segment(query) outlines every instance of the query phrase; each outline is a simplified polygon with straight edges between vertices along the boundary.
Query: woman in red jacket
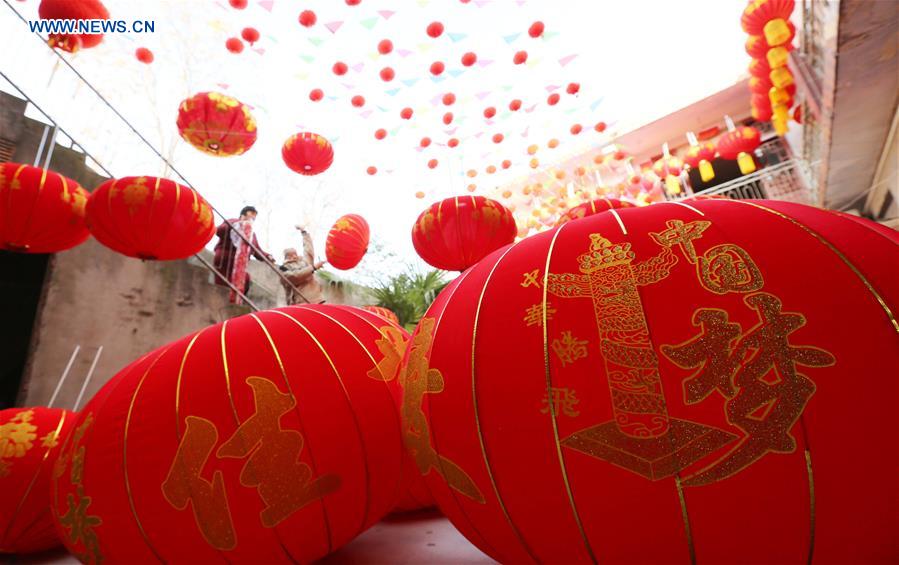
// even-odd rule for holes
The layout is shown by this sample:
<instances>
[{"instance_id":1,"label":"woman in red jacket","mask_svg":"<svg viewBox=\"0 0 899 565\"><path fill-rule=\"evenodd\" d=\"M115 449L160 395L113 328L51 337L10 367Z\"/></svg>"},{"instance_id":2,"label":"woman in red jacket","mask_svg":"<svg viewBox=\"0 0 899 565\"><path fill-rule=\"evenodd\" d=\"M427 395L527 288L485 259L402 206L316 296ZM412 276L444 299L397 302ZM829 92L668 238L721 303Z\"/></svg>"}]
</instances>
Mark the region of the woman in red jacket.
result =
<instances>
[{"instance_id":1,"label":"woman in red jacket","mask_svg":"<svg viewBox=\"0 0 899 565\"><path fill-rule=\"evenodd\" d=\"M214 256L213 265L223 276L246 295L249 290L251 283L250 275L245 271L246 261L250 254L260 261L264 260L273 263L275 258L260 248L256 235L252 233L252 225L257 215L257 210L252 206L246 206L241 210L239 219L228 219L217 227L216 234L219 239L214 248ZM252 242L252 248L248 248L246 243L239 233L243 233L248 240ZM227 286L223 279L217 277L215 282L220 285Z\"/></svg>"}]
</instances>

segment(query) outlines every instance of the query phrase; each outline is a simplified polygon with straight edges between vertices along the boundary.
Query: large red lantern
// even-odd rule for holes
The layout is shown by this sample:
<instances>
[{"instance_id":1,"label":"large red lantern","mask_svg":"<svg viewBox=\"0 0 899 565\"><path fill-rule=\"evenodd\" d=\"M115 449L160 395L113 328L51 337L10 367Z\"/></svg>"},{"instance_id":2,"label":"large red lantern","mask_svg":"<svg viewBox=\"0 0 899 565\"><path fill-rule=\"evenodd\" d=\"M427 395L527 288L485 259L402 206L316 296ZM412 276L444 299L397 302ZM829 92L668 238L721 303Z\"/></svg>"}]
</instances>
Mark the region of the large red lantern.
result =
<instances>
[{"instance_id":1,"label":"large red lantern","mask_svg":"<svg viewBox=\"0 0 899 565\"><path fill-rule=\"evenodd\" d=\"M692 168L699 170L702 182L708 182L713 179L715 175L713 167L711 163L715 156L716 150L715 145L709 142L704 143L699 143L690 146L684 157L684 162Z\"/></svg>"},{"instance_id":2,"label":"large red lantern","mask_svg":"<svg viewBox=\"0 0 899 565\"><path fill-rule=\"evenodd\" d=\"M173 260L186 258L200 251L213 236L215 229L211 206L195 191L170 180L156 177L144 176L140 177L127 177L106 181L92 193L87 205L87 223L94 237L102 244L118 252L131 257L154 260Z\"/></svg>"},{"instance_id":3,"label":"large red lantern","mask_svg":"<svg viewBox=\"0 0 899 565\"><path fill-rule=\"evenodd\" d=\"M41 0L37 11L41 20L109 20L109 14L104 5L98 0ZM49 46L73 53L79 50L94 47L101 43L103 38L103 33L49 33Z\"/></svg>"},{"instance_id":4,"label":"large red lantern","mask_svg":"<svg viewBox=\"0 0 899 565\"><path fill-rule=\"evenodd\" d=\"M612 209L635 207L629 202L613 198L597 198L571 208L561 215L555 225L559 226L569 221L590 216Z\"/></svg>"},{"instance_id":5,"label":"large red lantern","mask_svg":"<svg viewBox=\"0 0 899 565\"><path fill-rule=\"evenodd\" d=\"M402 451L397 412L388 381L395 375L401 357L381 328L385 321L358 308L325 305L307 305L253 313L212 326L149 353L114 376L85 407L54 468L53 513L60 533L69 550L85 563L210 562L223 561L242 563L313 562L340 547L390 512L398 493Z\"/></svg>"},{"instance_id":6,"label":"large red lantern","mask_svg":"<svg viewBox=\"0 0 899 565\"><path fill-rule=\"evenodd\" d=\"M325 171L331 166L334 156L334 151L329 141L318 134L307 132L303 132L294 135L287 139L282 148L282 157L286 165L293 171L306 176L316 175Z\"/></svg>"},{"instance_id":7,"label":"large red lantern","mask_svg":"<svg viewBox=\"0 0 899 565\"><path fill-rule=\"evenodd\" d=\"M367 251L370 239L370 229L368 223L363 217L356 214L348 214L339 218L332 227L328 234L326 241L326 257L329 264L335 268L342 270L352 269L361 261Z\"/></svg>"},{"instance_id":8,"label":"large red lantern","mask_svg":"<svg viewBox=\"0 0 899 565\"><path fill-rule=\"evenodd\" d=\"M748 174L756 170L755 162L752 156L752 152L759 147L761 140L761 133L756 128L749 126L744 126L731 131L720 137L717 143L717 149L720 156L724 159L737 160L739 168L743 174Z\"/></svg>"},{"instance_id":9,"label":"large red lantern","mask_svg":"<svg viewBox=\"0 0 899 565\"><path fill-rule=\"evenodd\" d=\"M456 196L433 204L419 215L412 229L412 242L417 253L425 262L439 269L458 271L463 271L496 249L514 241L517 231L515 221L511 212L497 201L480 196Z\"/></svg>"},{"instance_id":10,"label":"large red lantern","mask_svg":"<svg viewBox=\"0 0 899 565\"><path fill-rule=\"evenodd\" d=\"M29 553L47 550L61 544L53 525L50 500L51 469L60 450L56 447L62 444L71 429L76 415L66 410L39 407L29 408L15 408L0 411L0 491L3 495L0 499L0 553Z\"/></svg>"},{"instance_id":11,"label":"large red lantern","mask_svg":"<svg viewBox=\"0 0 899 565\"><path fill-rule=\"evenodd\" d=\"M178 131L183 139L199 150L212 155L224 157L244 154L257 140L257 126L248 106L234 98L215 92L202 92L183 100L179 106L177 122Z\"/></svg>"},{"instance_id":12,"label":"large red lantern","mask_svg":"<svg viewBox=\"0 0 899 565\"><path fill-rule=\"evenodd\" d=\"M85 224L85 207L89 194L74 181L54 172L31 166L9 162L0 164L0 249L29 253L52 253L71 248L85 241L90 235Z\"/></svg>"},{"instance_id":13,"label":"large red lantern","mask_svg":"<svg viewBox=\"0 0 899 565\"><path fill-rule=\"evenodd\" d=\"M702 563L798 563L879 563L899 560L895 526L899 520L896 475L899 461L899 289L895 277L899 245L864 225L809 206L777 201L698 200L687 204L665 203L595 215L522 240L487 257L444 289L415 331L404 360L402 416L406 442L442 511L470 541L499 562Z\"/></svg>"}]
</instances>

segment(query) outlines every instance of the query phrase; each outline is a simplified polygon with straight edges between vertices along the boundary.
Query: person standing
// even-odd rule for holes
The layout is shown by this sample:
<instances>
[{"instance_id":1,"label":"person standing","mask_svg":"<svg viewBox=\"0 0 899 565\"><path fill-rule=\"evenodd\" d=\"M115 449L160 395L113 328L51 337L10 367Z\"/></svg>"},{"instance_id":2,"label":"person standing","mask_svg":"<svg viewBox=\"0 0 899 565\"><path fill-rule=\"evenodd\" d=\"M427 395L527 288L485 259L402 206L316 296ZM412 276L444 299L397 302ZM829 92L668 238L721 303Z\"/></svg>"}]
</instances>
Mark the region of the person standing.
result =
<instances>
[{"instance_id":1,"label":"person standing","mask_svg":"<svg viewBox=\"0 0 899 565\"><path fill-rule=\"evenodd\" d=\"M241 210L239 218L227 220L217 227L216 234L219 239L214 248L214 257L213 264L217 271L235 287L242 290L243 294L247 294L251 285L251 278L246 268L250 255L261 261L267 261L274 264L274 257L261 249L258 240L252 230L253 224L257 216L257 210L252 206L246 206ZM222 286L227 286L226 282L217 276L215 283ZM231 302L239 303L239 299L232 290ZM245 242L252 241L252 248Z\"/></svg>"},{"instance_id":2,"label":"person standing","mask_svg":"<svg viewBox=\"0 0 899 565\"><path fill-rule=\"evenodd\" d=\"M289 248L284 251L285 261L280 268L286 277L281 281L285 289L287 305L310 303L316 304L325 302L321 285L315 277L314 273L324 265L323 261L314 262L314 249L311 236L303 226L295 226L302 233L303 245L303 253L301 257L294 248Z\"/></svg>"}]
</instances>

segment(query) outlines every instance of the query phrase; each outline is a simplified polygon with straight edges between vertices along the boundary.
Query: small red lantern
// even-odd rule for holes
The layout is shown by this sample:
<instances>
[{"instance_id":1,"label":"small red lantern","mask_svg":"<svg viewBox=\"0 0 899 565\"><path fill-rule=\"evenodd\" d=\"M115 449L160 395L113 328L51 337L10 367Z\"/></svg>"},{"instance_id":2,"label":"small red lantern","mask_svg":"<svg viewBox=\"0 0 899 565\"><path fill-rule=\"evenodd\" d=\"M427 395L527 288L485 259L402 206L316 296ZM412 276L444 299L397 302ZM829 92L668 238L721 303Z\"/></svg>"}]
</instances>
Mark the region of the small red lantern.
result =
<instances>
[{"instance_id":1,"label":"small red lantern","mask_svg":"<svg viewBox=\"0 0 899 565\"><path fill-rule=\"evenodd\" d=\"M433 158L429 160L427 164L428 168L433 169L434 169L438 166L439 162L437 159Z\"/></svg>"},{"instance_id":2,"label":"small red lantern","mask_svg":"<svg viewBox=\"0 0 899 565\"><path fill-rule=\"evenodd\" d=\"M366 170L367 174L371 176L375 175L377 172L377 168L374 166L368 166Z\"/></svg>"},{"instance_id":3,"label":"small red lantern","mask_svg":"<svg viewBox=\"0 0 899 565\"><path fill-rule=\"evenodd\" d=\"M208 327L147 354L115 375L82 411L54 466L51 502L56 525L69 551L85 563L209 563L221 560L236 563L310 563L341 547L392 510L400 486L403 452L391 380L395 380L405 336L397 330L381 333L387 322L363 309L332 305L303 305L253 313Z\"/></svg>"},{"instance_id":4,"label":"small red lantern","mask_svg":"<svg viewBox=\"0 0 899 565\"><path fill-rule=\"evenodd\" d=\"M105 6L98 0L41 0L38 9L38 14L41 20L109 20L109 13ZM103 41L103 34L77 34L49 33L48 42L51 47L73 53L81 49L91 48L96 46Z\"/></svg>"},{"instance_id":5,"label":"small red lantern","mask_svg":"<svg viewBox=\"0 0 899 565\"><path fill-rule=\"evenodd\" d=\"M0 554L21 554L48 550L62 544L54 528L51 512L51 470L63 444L70 432L77 415L67 410L38 407L0 410L0 486L4 495L0 498Z\"/></svg>"},{"instance_id":6,"label":"small red lantern","mask_svg":"<svg viewBox=\"0 0 899 565\"><path fill-rule=\"evenodd\" d=\"M452 92L448 92L443 95L442 99L442 103L447 106L454 104L456 100L456 96Z\"/></svg>"},{"instance_id":7,"label":"small red lantern","mask_svg":"<svg viewBox=\"0 0 899 565\"><path fill-rule=\"evenodd\" d=\"M557 104L560 100L560 95L557 93L553 93L548 96L547 100L547 104L551 106L553 106Z\"/></svg>"},{"instance_id":8,"label":"small red lantern","mask_svg":"<svg viewBox=\"0 0 899 565\"><path fill-rule=\"evenodd\" d=\"M428 137L422 137L419 144L423 149L431 145L431 139Z\"/></svg>"},{"instance_id":9,"label":"small red lantern","mask_svg":"<svg viewBox=\"0 0 899 565\"><path fill-rule=\"evenodd\" d=\"M573 135L577 135L580 134L583 128L580 124L573 124L570 129L570 133Z\"/></svg>"},{"instance_id":10,"label":"small red lantern","mask_svg":"<svg viewBox=\"0 0 899 565\"><path fill-rule=\"evenodd\" d=\"M529 36L533 38L538 38L543 34L544 30L544 23L540 21L536 21L529 27L528 32Z\"/></svg>"},{"instance_id":11,"label":"small red lantern","mask_svg":"<svg viewBox=\"0 0 899 565\"><path fill-rule=\"evenodd\" d=\"M126 256L149 260L173 260L186 258L200 251L215 233L212 208L196 191L167 179L146 176L142 177L126 177L110 180L102 184L91 194L86 206L86 221L91 232L100 243Z\"/></svg>"},{"instance_id":12,"label":"small red lantern","mask_svg":"<svg viewBox=\"0 0 899 565\"><path fill-rule=\"evenodd\" d=\"M252 27L244 27L241 32L241 36L245 42L246 41L252 45L260 39L260 34L258 30Z\"/></svg>"},{"instance_id":13,"label":"small red lantern","mask_svg":"<svg viewBox=\"0 0 899 565\"><path fill-rule=\"evenodd\" d=\"M395 72L393 68L389 67L383 67L379 74L382 81L388 82L392 81L395 77Z\"/></svg>"},{"instance_id":14,"label":"small red lantern","mask_svg":"<svg viewBox=\"0 0 899 565\"><path fill-rule=\"evenodd\" d=\"M427 25L426 31L427 35L433 38L437 38L441 36L444 30L444 26L441 22L435 21Z\"/></svg>"},{"instance_id":15,"label":"small red lantern","mask_svg":"<svg viewBox=\"0 0 899 565\"><path fill-rule=\"evenodd\" d=\"M244 49L244 44L238 37L232 37L227 39L225 43L226 49L230 52L234 54L240 54Z\"/></svg>"},{"instance_id":16,"label":"small red lantern","mask_svg":"<svg viewBox=\"0 0 899 565\"><path fill-rule=\"evenodd\" d=\"M316 102L323 100L324 95L323 91L317 88L310 91L309 97L311 101Z\"/></svg>"},{"instance_id":17,"label":"small red lantern","mask_svg":"<svg viewBox=\"0 0 899 565\"><path fill-rule=\"evenodd\" d=\"M727 133L720 138L717 143L717 148L718 152L723 159L737 160L739 168L743 174L748 174L756 170L756 166L751 153L761 144L761 133L755 127L743 126Z\"/></svg>"},{"instance_id":18,"label":"small red lantern","mask_svg":"<svg viewBox=\"0 0 899 565\"><path fill-rule=\"evenodd\" d=\"M217 92L201 92L181 102L176 123L179 133L183 139L199 150L212 155L223 157L239 155L251 148L257 139L257 126L248 106L234 98Z\"/></svg>"},{"instance_id":19,"label":"small red lantern","mask_svg":"<svg viewBox=\"0 0 899 565\"><path fill-rule=\"evenodd\" d=\"M26 253L55 253L75 246L85 241L90 235L85 223L85 207L89 194L74 181L54 172L27 165L8 162L0 164L0 249Z\"/></svg>"},{"instance_id":20,"label":"small red lantern","mask_svg":"<svg viewBox=\"0 0 899 565\"><path fill-rule=\"evenodd\" d=\"M405 120L409 120L413 116L413 112L412 108L408 107L406 107L401 110L400 114L401 118Z\"/></svg>"},{"instance_id":21,"label":"small red lantern","mask_svg":"<svg viewBox=\"0 0 899 565\"><path fill-rule=\"evenodd\" d=\"M517 229L512 213L499 202L480 196L457 196L435 203L420 214L412 230L412 239L416 252L425 262L439 269L463 271L496 249L514 241Z\"/></svg>"},{"instance_id":22,"label":"small red lantern","mask_svg":"<svg viewBox=\"0 0 899 565\"><path fill-rule=\"evenodd\" d=\"M432 63L429 69L430 73L435 76L439 76L445 70L445 66L443 62L437 61Z\"/></svg>"},{"instance_id":23,"label":"small red lantern","mask_svg":"<svg viewBox=\"0 0 899 565\"><path fill-rule=\"evenodd\" d=\"M515 53L513 57L513 64L520 65L526 62L528 58L528 52L523 50Z\"/></svg>"},{"instance_id":24,"label":"small red lantern","mask_svg":"<svg viewBox=\"0 0 899 565\"><path fill-rule=\"evenodd\" d=\"M573 207L560 216L555 226L559 226L567 222L578 219L591 216L612 209L616 209L633 207L634 205L629 202L613 198L598 198Z\"/></svg>"},{"instance_id":25,"label":"small red lantern","mask_svg":"<svg viewBox=\"0 0 899 565\"><path fill-rule=\"evenodd\" d=\"M453 122L454 116L452 112L448 112L443 115L443 119L442 120L445 125L449 125Z\"/></svg>"},{"instance_id":26,"label":"small red lantern","mask_svg":"<svg viewBox=\"0 0 899 565\"><path fill-rule=\"evenodd\" d=\"M762 58L760 59L753 59L751 60L748 68L749 72L752 76L763 78L768 78L771 71L771 68L766 59Z\"/></svg>"},{"instance_id":27,"label":"small red lantern","mask_svg":"<svg viewBox=\"0 0 899 565\"><path fill-rule=\"evenodd\" d=\"M408 346L400 379L405 441L440 508L470 541L500 563L790 563L812 561L827 563L896 562L899 509L894 497L899 453L899 389L893 375L899 375L899 285L894 284L899 248L893 239L830 212L788 202L721 199L662 204L598 214L528 238L492 254L449 284L419 323Z\"/></svg>"},{"instance_id":28,"label":"small red lantern","mask_svg":"<svg viewBox=\"0 0 899 565\"><path fill-rule=\"evenodd\" d=\"M154 56L151 50L144 47L140 47L135 50L135 56L138 61L145 64L151 64L154 60Z\"/></svg>"},{"instance_id":29,"label":"small red lantern","mask_svg":"<svg viewBox=\"0 0 899 565\"><path fill-rule=\"evenodd\" d=\"M791 32L789 24L789 19L794 9L794 0L752 0L745 8L741 18L741 25L744 31L751 35L763 35L768 45L774 47L782 45L791 40L795 31Z\"/></svg>"},{"instance_id":30,"label":"small red lantern","mask_svg":"<svg viewBox=\"0 0 899 565\"><path fill-rule=\"evenodd\" d=\"M477 55L473 52L467 52L461 57L461 62L463 66L469 67L475 64L477 60Z\"/></svg>"},{"instance_id":31,"label":"small red lantern","mask_svg":"<svg viewBox=\"0 0 899 565\"><path fill-rule=\"evenodd\" d=\"M491 106L486 108L485 109L483 113L483 114L485 118L490 119L494 117L496 113L496 108Z\"/></svg>"},{"instance_id":32,"label":"small red lantern","mask_svg":"<svg viewBox=\"0 0 899 565\"><path fill-rule=\"evenodd\" d=\"M315 13L311 10L303 10L298 17L298 20L301 25L308 28L314 25L317 21L317 17Z\"/></svg>"},{"instance_id":33,"label":"small red lantern","mask_svg":"<svg viewBox=\"0 0 899 565\"><path fill-rule=\"evenodd\" d=\"M332 67L332 72L336 75L341 76L346 74L348 70L348 66L344 63L338 60Z\"/></svg>"},{"instance_id":34,"label":"small red lantern","mask_svg":"<svg viewBox=\"0 0 899 565\"><path fill-rule=\"evenodd\" d=\"M518 111L521 107L523 102L519 99L513 99L510 103L508 108L512 111Z\"/></svg>"},{"instance_id":35,"label":"small red lantern","mask_svg":"<svg viewBox=\"0 0 899 565\"><path fill-rule=\"evenodd\" d=\"M393 50L393 44L391 40L387 39L384 39L379 42L377 47L378 51L381 55L385 55L391 53Z\"/></svg>"},{"instance_id":36,"label":"small red lantern","mask_svg":"<svg viewBox=\"0 0 899 565\"><path fill-rule=\"evenodd\" d=\"M287 139L282 148L282 159L291 170L300 174L309 176L320 174L329 168L333 162L334 152L330 142L322 136L309 132L303 132L294 135Z\"/></svg>"},{"instance_id":37,"label":"small red lantern","mask_svg":"<svg viewBox=\"0 0 899 565\"><path fill-rule=\"evenodd\" d=\"M370 229L366 220L361 216L354 214L347 214L338 219L329 232L326 241L326 256L328 263L336 269L345 270L352 269L361 261L368 249L370 237Z\"/></svg>"},{"instance_id":38,"label":"small red lantern","mask_svg":"<svg viewBox=\"0 0 899 565\"><path fill-rule=\"evenodd\" d=\"M694 169L698 169L703 182L707 182L713 179L715 175L711 162L715 158L716 148L712 143L706 142L690 146L684 157L684 162Z\"/></svg>"}]
</instances>

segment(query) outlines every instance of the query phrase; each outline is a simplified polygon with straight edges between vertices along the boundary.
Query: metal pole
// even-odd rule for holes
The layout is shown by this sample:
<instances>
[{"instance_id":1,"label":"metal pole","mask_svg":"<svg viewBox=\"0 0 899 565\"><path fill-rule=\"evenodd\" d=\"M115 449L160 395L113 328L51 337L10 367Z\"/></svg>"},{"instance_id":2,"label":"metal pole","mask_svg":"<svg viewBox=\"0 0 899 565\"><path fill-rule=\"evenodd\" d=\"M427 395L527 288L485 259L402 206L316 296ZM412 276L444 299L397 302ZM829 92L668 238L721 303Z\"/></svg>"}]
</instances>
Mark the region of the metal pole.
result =
<instances>
[{"instance_id":1,"label":"metal pole","mask_svg":"<svg viewBox=\"0 0 899 565\"><path fill-rule=\"evenodd\" d=\"M73 411L77 412L88 384L91 379L97 364L99 358L103 350L103 346L99 346L92 363L74 404Z\"/></svg>"},{"instance_id":2,"label":"metal pole","mask_svg":"<svg viewBox=\"0 0 899 565\"><path fill-rule=\"evenodd\" d=\"M36 167L39 165L41 156L46 142L49 130L49 126L44 124L44 128L41 140L36 154L34 159L33 166Z\"/></svg>"},{"instance_id":3,"label":"metal pole","mask_svg":"<svg viewBox=\"0 0 899 565\"><path fill-rule=\"evenodd\" d=\"M55 141L58 132L58 128L55 124L53 130L49 143L43 167L44 169L48 169L54 151L55 145Z\"/></svg>"},{"instance_id":4,"label":"metal pole","mask_svg":"<svg viewBox=\"0 0 899 565\"><path fill-rule=\"evenodd\" d=\"M73 364L82 346L78 345L77 344L68 362L48 403L47 407L52 407L61 388L66 379Z\"/></svg>"}]
</instances>

